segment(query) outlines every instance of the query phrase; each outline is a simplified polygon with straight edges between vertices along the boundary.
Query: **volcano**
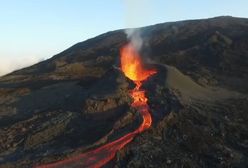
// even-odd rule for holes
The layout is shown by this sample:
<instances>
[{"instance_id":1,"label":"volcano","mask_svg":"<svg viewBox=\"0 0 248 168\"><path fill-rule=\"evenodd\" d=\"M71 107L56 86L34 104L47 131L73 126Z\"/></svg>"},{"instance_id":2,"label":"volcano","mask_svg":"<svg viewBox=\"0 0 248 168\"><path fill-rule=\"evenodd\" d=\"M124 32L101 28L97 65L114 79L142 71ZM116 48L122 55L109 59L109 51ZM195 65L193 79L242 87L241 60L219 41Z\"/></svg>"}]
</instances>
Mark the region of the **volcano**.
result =
<instances>
[{"instance_id":1,"label":"volcano","mask_svg":"<svg viewBox=\"0 0 248 168\"><path fill-rule=\"evenodd\" d=\"M139 28L144 46L137 52L127 38L124 30L116 30L79 43L43 62L11 73L0 78L0 168L53 167L187 167L248 167L248 116L246 112L248 108L248 89L247 85L248 77L248 19L229 17L216 17L216 18L165 23Z\"/></svg>"}]
</instances>

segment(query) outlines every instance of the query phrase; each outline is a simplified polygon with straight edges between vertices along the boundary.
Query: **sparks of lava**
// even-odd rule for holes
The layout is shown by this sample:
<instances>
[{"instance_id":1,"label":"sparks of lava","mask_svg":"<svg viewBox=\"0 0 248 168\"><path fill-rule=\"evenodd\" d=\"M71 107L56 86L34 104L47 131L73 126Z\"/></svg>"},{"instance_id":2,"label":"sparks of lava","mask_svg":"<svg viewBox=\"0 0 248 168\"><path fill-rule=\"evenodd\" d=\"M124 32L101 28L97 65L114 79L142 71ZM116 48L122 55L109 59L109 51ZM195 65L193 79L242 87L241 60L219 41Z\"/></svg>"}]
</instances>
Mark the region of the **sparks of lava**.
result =
<instances>
[{"instance_id":1,"label":"sparks of lava","mask_svg":"<svg viewBox=\"0 0 248 168\"><path fill-rule=\"evenodd\" d=\"M146 80L150 76L157 72L154 70L148 70L144 68L141 58L138 53L135 49L131 44L126 44L121 50L121 68L126 77L133 81L137 85L134 89L130 91L130 94L133 99L132 107L136 108L139 111L143 118L141 125L134 131L129 133L118 139L112 142L106 144L98 148L92 150L88 152L63 160L45 165L37 166L37 168L66 168L64 167L83 168L81 167L88 168L97 168L101 167L107 163L115 157L116 152L123 148L127 144L132 141L137 134L142 132L147 129L151 126L152 120L151 116L149 112L149 108L147 103L148 99L145 95L145 91L140 89L142 85L142 82Z\"/></svg>"}]
</instances>

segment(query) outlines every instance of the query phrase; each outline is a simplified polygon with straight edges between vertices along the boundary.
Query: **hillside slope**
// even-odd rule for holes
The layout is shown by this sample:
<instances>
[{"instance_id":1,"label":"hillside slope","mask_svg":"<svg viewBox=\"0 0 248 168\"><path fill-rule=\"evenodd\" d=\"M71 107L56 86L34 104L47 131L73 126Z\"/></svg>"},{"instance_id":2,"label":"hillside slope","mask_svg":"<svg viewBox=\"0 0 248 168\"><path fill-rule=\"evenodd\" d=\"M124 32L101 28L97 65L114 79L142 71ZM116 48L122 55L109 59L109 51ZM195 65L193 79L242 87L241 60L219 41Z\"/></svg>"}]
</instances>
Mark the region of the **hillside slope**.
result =
<instances>
[{"instance_id":1,"label":"hillside slope","mask_svg":"<svg viewBox=\"0 0 248 168\"><path fill-rule=\"evenodd\" d=\"M123 150L118 153L115 159L105 167L169 167L248 167L248 126L247 122L248 98L248 45L248 18L218 17L216 18L166 23L140 28L141 35L144 40L144 45L141 51L144 61L155 67L159 72L144 83L152 113L153 124L151 129L140 135ZM136 128L142 120L136 110L130 107L131 100L127 91L134 87L133 83L126 78L118 68L119 64L119 49L128 41L123 30L109 32L77 44L47 60L32 66L14 72L0 78L0 167L31 167L38 164L51 162L79 154L112 141Z\"/></svg>"}]
</instances>

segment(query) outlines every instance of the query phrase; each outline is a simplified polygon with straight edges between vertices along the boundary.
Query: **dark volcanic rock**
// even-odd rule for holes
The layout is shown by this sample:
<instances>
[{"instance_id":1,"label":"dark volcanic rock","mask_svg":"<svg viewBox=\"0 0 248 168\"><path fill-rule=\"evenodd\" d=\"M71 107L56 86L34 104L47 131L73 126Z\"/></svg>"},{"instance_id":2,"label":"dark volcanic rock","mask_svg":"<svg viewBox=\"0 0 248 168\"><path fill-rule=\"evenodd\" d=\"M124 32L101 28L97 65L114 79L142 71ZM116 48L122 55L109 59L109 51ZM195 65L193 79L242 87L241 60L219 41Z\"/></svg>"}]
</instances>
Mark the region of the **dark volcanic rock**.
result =
<instances>
[{"instance_id":1,"label":"dark volcanic rock","mask_svg":"<svg viewBox=\"0 0 248 168\"><path fill-rule=\"evenodd\" d=\"M116 158L104 167L248 167L248 129L247 120L248 100L247 96L248 66L248 19L228 17L218 17L210 19L177 22L161 24L140 28L141 35L144 40L144 45L141 51L144 60L157 69L158 73L147 80L143 86L149 99L149 104L153 122L151 129L136 137L133 141L117 154ZM127 92L134 87L133 83L125 77L119 69L119 48L128 41L123 30L116 30L77 44L50 59L24 69L12 73L0 78L0 167L31 167L38 164L55 161L84 152L116 139L138 127L141 122L141 117L137 111L129 106L132 101Z\"/></svg>"}]
</instances>

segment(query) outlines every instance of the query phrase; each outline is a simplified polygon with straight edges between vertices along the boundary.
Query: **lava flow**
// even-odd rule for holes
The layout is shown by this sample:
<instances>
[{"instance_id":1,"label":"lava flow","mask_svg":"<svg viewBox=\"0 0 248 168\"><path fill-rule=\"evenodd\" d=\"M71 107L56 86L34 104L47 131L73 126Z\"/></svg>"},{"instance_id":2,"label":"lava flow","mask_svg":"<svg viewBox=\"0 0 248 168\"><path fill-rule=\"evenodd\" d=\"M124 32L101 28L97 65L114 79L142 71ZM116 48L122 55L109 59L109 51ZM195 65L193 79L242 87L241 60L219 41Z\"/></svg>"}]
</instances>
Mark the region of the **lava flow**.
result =
<instances>
[{"instance_id":1,"label":"lava flow","mask_svg":"<svg viewBox=\"0 0 248 168\"><path fill-rule=\"evenodd\" d=\"M127 144L132 141L137 134L142 132L147 129L151 126L152 120L151 116L149 112L149 108L147 103L148 99L145 95L145 91L141 90L142 82L146 80L150 76L157 72L154 70L149 70L145 69L143 65L140 57L138 53L131 44L128 44L121 49L121 68L126 77L133 81L137 85L134 89L130 91L130 94L133 99L132 107L136 108L143 118L141 125L134 131L125 135L122 137L116 140L91 151L81 154L77 156L56 162L45 165L37 166L37 168L68 168L66 167L75 168L97 168L101 167L114 158L117 151L121 149Z\"/></svg>"}]
</instances>

